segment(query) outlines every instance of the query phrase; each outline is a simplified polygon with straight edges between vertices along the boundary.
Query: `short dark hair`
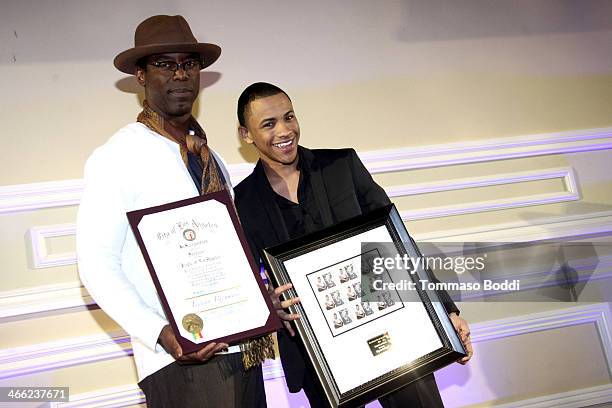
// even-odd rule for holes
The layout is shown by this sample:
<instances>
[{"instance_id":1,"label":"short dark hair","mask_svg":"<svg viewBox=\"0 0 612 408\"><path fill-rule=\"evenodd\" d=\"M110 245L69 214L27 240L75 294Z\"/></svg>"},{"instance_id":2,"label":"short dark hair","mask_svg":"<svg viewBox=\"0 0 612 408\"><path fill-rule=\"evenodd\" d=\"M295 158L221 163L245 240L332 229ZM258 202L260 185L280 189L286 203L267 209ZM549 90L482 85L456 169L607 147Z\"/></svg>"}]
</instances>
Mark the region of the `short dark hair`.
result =
<instances>
[{"instance_id":1,"label":"short dark hair","mask_svg":"<svg viewBox=\"0 0 612 408\"><path fill-rule=\"evenodd\" d=\"M239 123L242 127L246 125L246 112L249 104L253 101L257 99L275 95L282 93L291 101L287 93L280 88L272 84L263 82L258 82L250 85L243 91L238 100L237 113Z\"/></svg>"}]
</instances>

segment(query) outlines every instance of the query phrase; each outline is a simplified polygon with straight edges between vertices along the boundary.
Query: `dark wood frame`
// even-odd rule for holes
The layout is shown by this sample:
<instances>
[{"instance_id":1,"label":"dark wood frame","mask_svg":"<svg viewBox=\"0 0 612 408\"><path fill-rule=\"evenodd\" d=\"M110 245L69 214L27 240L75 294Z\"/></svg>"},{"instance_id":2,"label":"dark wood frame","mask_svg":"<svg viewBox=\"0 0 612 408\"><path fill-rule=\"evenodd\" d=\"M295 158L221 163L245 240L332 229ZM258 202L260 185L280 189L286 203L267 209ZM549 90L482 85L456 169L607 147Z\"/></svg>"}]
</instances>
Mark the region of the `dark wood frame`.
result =
<instances>
[{"instance_id":1,"label":"dark wood frame","mask_svg":"<svg viewBox=\"0 0 612 408\"><path fill-rule=\"evenodd\" d=\"M224 342L230 344L235 344L247 339L260 336L274 332L281 327L281 322L271 301L270 297L261 277L259 265L255 262L248 245L231 197L227 191L223 190L187 199L139 210L128 212L127 216L131 227L144 258L159 296L163 309L179 343L186 354L199 350L211 342ZM225 206L229 214L243 250L243 254L247 259L260 290L269 310L269 315L264 326L226 336L197 344L185 338L179 334L178 325L176 319L173 315L155 269L141 235L138 226L143 217L147 215L166 211L194 204L214 199Z\"/></svg>"}]
</instances>

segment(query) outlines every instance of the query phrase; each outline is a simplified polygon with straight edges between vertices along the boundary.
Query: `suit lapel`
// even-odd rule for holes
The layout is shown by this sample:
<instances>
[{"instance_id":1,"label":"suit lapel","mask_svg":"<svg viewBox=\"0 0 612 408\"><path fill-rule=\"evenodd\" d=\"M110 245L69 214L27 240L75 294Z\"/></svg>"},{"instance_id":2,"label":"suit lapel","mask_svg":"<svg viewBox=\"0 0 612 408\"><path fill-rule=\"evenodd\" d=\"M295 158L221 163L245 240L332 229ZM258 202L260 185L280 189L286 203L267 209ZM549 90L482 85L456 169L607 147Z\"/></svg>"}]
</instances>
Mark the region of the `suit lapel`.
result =
<instances>
[{"instance_id":1,"label":"suit lapel","mask_svg":"<svg viewBox=\"0 0 612 408\"><path fill-rule=\"evenodd\" d=\"M333 219L325 186L319 164L311 151L300 146L300 157L303 161L300 167L309 174L311 187L318 207L320 212L321 219L325 227L333 225Z\"/></svg>"}]
</instances>

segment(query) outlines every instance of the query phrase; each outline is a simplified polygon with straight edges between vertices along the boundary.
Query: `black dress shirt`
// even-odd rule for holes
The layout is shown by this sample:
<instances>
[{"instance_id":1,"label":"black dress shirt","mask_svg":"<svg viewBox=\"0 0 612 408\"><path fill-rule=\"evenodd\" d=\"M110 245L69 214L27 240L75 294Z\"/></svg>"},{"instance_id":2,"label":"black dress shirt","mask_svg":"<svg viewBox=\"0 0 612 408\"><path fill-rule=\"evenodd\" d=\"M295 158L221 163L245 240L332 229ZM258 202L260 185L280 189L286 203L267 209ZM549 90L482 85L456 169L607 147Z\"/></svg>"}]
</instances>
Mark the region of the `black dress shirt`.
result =
<instances>
[{"instance_id":1,"label":"black dress shirt","mask_svg":"<svg viewBox=\"0 0 612 408\"><path fill-rule=\"evenodd\" d=\"M320 212L317 205L309 179L308 173L301 171L298 187L298 203L293 202L275 192L275 197L290 238L292 239L323 228L324 226L321 220Z\"/></svg>"}]
</instances>

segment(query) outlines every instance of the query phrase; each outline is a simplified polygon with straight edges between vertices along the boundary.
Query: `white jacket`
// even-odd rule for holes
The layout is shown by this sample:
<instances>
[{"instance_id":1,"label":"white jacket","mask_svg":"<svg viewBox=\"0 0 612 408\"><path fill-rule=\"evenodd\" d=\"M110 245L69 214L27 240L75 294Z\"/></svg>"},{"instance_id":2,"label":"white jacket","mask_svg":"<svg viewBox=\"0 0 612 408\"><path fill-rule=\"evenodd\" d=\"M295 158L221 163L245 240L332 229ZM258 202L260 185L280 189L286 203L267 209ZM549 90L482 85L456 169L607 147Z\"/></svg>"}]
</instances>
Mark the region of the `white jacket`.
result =
<instances>
[{"instance_id":1,"label":"white jacket","mask_svg":"<svg viewBox=\"0 0 612 408\"><path fill-rule=\"evenodd\" d=\"M77 216L77 250L79 271L82 282L98 305L131 336L134 356L140 380L173 362L173 358L157 342L161 329L167 322L150 275L127 220L126 212L158 205L196 196L199 194L194 182L181 158L178 144L152 131L140 123L132 123L121 129L91 155L85 166L85 187ZM227 181L231 180L223 161L213 152Z\"/></svg>"}]
</instances>

